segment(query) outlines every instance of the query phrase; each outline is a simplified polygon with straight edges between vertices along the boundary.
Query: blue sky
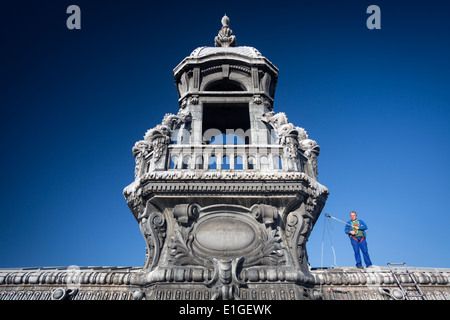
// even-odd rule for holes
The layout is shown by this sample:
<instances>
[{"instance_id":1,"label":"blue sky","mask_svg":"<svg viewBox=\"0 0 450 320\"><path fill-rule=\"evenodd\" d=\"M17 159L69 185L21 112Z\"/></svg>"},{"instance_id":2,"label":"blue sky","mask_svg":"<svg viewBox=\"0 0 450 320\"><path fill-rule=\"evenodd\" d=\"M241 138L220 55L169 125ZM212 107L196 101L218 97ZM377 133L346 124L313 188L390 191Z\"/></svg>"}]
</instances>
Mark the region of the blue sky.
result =
<instances>
[{"instance_id":1,"label":"blue sky","mask_svg":"<svg viewBox=\"0 0 450 320\"><path fill-rule=\"evenodd\" d=\"M1 58L0 176L2 183L0 198L0 267L89 266L142 266L145 259L145 242L122 194L123 189L134 179L134 160L130 149L148 130L160 122L165 113L177 113L178 107L172 69L198 46L213 46L213 40L221 26L220 19L226 12L239 45L254 46L280 69L273 111L285 112L291 122L304 128L321 147L319 159L319 181L331 190L324 212L345 221L353 209L368 225L369 251L374 264L382 266L389 262L405 262L410 266L433 267L450 267L447 194L450 189L449 151L450 91L450 29L448 25L449 6L441 1L299 1L292 2L230 1L166 1L89 1L25 1L2 5L0 25L2 43ZM314 266L354 266L353 253L342 223L332 220L328 233L323 214L317 222L307 245L310 264ZM371 3L381 7L381 31L366 28L367 8ZM68 30L66 8L73 3L81 7L81 30Z\"/></svg>"}]
</instances>

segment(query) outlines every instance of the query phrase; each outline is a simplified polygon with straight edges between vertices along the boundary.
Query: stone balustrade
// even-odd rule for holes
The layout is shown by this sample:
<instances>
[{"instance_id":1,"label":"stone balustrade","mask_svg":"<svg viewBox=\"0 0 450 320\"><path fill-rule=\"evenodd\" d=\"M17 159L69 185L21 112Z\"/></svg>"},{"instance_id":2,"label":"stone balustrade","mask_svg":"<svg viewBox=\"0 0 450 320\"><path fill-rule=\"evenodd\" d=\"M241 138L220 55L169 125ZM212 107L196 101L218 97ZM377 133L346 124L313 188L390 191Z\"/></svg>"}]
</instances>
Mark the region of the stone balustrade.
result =
<instances>
[{"instance_id":1,"label":"stone balustrade","mask_svg":"<svg viewBox=\"0 0 450 320\"><path fill-rule=\"evenodd\" d=\"M283 146L277 145L175 145L171 145L169 148L168 164L167 166L168 170L181 170L185 169L194 170L257 170L263 171L284 170L289 167L287 160L283 155L284 150ZM303 172L303 167L304 157L301 155L297 165L298 171Z\"/></svg>"}]
</instances>

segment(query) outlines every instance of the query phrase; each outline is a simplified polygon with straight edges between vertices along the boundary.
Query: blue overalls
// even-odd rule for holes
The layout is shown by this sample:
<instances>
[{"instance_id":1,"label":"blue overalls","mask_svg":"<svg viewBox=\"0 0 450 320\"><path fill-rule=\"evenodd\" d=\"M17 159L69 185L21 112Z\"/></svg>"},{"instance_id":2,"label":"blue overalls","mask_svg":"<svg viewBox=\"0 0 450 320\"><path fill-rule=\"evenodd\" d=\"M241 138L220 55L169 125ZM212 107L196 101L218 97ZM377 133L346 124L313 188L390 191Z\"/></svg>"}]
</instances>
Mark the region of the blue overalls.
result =
<instances>
[{"instance_id":1,"label":"blue overalls","mask_svg":"<svg viewBox=\"0 0 450 320\"><path fill-rule=\"evenodd\" d=\"M366 265L369 268L372 264L368 251L368 248L366 238L365 230L367 229L367 225L361 220L358 220L359 224L359 230L361 230L364 236L360 237L357 237L350 234L350 231L352 231L352 227L349 225L353 225L351 219L345 227L345 232L350 236L350 240L353 248L357 267L361 267L362 263L360 251L363 253L363 258Z\"/></svg>"}]
</instances>

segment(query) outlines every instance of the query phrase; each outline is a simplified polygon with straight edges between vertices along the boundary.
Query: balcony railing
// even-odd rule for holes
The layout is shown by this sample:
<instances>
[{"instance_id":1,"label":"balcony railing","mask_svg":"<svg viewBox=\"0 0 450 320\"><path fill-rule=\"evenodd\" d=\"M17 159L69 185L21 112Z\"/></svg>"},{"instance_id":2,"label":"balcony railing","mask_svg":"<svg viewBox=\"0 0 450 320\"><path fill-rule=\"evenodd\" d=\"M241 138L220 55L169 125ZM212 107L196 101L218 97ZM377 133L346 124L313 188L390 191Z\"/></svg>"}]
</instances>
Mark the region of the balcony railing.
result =
<instances>
[{"instance_id":1,"label":"balcony railing","mask_svg":"<svg viewBox=\"0 0 450 320\"><path fill-rule=\"evenodd\" d=\"M197 145L170 145L167 167L168 170L259 170L263 171L282 170L287 170L289 166L287 160L283 155L284 149L281 145ZM296 171L303 171L303 161L299 159Z\"/></svg>"}]
</instances>

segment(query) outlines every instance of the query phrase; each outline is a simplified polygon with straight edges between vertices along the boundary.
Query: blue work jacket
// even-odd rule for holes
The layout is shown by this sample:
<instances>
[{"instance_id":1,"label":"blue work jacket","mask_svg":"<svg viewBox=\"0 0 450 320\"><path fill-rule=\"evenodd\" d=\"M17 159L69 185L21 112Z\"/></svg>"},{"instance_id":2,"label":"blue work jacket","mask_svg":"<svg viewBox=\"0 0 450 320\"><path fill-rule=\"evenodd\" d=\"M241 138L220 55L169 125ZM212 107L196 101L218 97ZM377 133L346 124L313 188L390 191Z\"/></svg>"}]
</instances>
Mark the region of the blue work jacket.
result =
<instances>
[{"instance_id":1,"label":"blue work jacket","mask_svg":"<svg viewBox=\"0 0 450 320\"><path fill-rule=\"evenodd\" d=\"M363 233L365 239L366 238L366 234L365 230L368 228L366 224L363 220L359 219L357 219L359 222L359 231L360 229ZM354 229L349 225L352 225L352 221L350 219L345 226L345 233L349 235L349 237L350 237L354 236L350 234L350 230L351 231Z\"/></svg>"}]
</instances>

